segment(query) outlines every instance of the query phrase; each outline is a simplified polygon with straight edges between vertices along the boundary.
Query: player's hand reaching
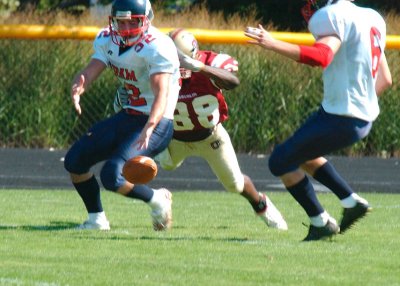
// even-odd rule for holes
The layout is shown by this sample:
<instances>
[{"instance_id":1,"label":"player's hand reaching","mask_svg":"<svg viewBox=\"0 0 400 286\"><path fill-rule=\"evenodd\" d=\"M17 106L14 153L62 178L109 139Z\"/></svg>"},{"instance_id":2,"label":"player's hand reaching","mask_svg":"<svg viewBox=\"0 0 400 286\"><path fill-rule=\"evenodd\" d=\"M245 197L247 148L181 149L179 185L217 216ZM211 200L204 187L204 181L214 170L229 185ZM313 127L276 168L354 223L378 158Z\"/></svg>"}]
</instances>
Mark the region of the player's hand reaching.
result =
<instances>
[{"instance_id":1,"label":"player's hand reaching","mask_svg":"<svg viewBox=\"0 0 400 286\"><path fill-rule=\"evenodd\" d=\"M74 107L78 115L81 115L82 111L81 112L80 101L80 95L86 90L84 89L85 77L82 75L78 76L72 85L71 92L71 96Z\"/></svg>"},{"instance_id":2,"label":"player's hand reaching","mask_svg":"<svg viewBox=\"0 0 400 286\"><path fill-rule=\"evenodd\" d=\"M118 88L114 99L113 106L115 112L117 113L123 109L123 107L129 103L129 95L127 91L124 87L122 87L122 86Z\"/></svg>"},{"instance_id":3,"label":"player's hand reaching","mask_svg":"<svg viewBox=\"0 0 400 286\"><path fill-rule=\"evenodd\" d=\"M259 23L258 28L252 27L247 27L245 31L244 32L245 36L250 37L248 38L254 39L248 41L249 44L253 44L258 45L267 49L272 49L274 44L276 40L273 38L269 32L265 30L261 24L260 25Z\"/></svg>"},{"instance_id":4,"label":"player's hand reaching","mask_svg":"<svg viewBox=\"0 0 400 286\"><path fill-rule=\"evenodd\" d=\"M148 148L151 135L153 131L153 129L146 126L145 126L141 132L138 138L135 143L137 150L143 150Z\"/></svg>"},{"instance_id":5,"label":"player's hand reaching","mask_svg":"<svg viewBox=\"0 0 400 286\"><path fill-rule=\"evenodd\" d=\"M185 54L181 51L178 48L178 54L180 63L180 67L185 69L190 70L194 72L199 72L204 67L204 63L195 59L192 58Z\"/></svg>"}]
</instances>

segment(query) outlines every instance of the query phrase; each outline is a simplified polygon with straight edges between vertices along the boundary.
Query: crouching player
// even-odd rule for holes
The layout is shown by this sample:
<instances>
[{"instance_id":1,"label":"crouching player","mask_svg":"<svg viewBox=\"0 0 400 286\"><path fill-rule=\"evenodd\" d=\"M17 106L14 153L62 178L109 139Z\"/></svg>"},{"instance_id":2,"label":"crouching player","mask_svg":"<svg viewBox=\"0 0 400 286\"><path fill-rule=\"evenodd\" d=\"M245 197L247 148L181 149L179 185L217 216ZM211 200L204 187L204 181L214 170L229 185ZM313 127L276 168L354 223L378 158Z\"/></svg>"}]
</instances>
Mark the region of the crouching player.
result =
<instances>
[{"instance_id":1,"label":"crouching player","mask_svg":"<svg viewBox=\"0 0 400 286\"><path fill-rule=\"evenodd\" d=\"M257 191L250 178L241 172L236 155L229 136L222 124L228 117L228 107L221 89L229 90L235 88L241 83L235 74L238 70L238 61L226 54L218 54L212 51L199 51L197 40L193 35L184 29L176 29L169 33L177 48L180 59L180 67L182 84L174 116L174 134L168 148L156 156L162 168L166 170L173 170L180 166L187 157L194 156L204 158L227 191L240 194L248 200L256 214L270 227L286 231L287 225L282 215L266 195ZM114 102L118 104L118 99Z\"/></svg>"}]
</instances>

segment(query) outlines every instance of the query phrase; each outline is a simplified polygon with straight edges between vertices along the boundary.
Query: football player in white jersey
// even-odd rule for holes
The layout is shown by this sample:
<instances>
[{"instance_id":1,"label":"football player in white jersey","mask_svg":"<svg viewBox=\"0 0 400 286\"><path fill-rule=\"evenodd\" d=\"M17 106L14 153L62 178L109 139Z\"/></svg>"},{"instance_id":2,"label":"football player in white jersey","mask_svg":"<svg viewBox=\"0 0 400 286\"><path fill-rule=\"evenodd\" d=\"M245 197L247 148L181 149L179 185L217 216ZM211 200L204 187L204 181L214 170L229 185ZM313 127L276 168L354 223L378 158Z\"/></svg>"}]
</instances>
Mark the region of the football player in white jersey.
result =
<instances>
[{"instance_id":1,"label":"football player in white jersey","mask_svg":"<svg viewBox=\"0 0 400 286\"><path fill-rule=\"evenodd\" d=\"M307 0L301 12L308 22L308 28L316 40L313 46L296 45L274 39L260 24L257 28L249 27L245 30L245 35L251 38L250 43L275 52L301 63L323 68L324 95L320 109L309 117L307 121L289 138L275 148L269 159L269 167L274 176L279 176L287 189L302 207L310 218L310 226L305 241L317 240L333 236L338 233L343 233L371 209L367 201L356 194L328 161L323 156L351 145L367 136L379 112L378 97L392 82L391 75L384 52L386 36L386 27L382 16L372 9L358 7L349 0ZM339 225L324 209L318 200L313 187L306 173L327 187L339 198L344 209Z\"/></svg>"},{"instance_id":2,"label":"football player in white jersey","mask_svg":"<svg viewBox=\"0 0 400 286\"><path fill-rule=\"evenodd\" d=\"M153 14L150 2L145 0L115 0L112 4L109 28L101 30L94 42L94 53L88 65L76 75L72 83L71 98L77 113L81 115L80 97L93 81L109 66L130 96L122 111L113 116L97 123L68 150L64 164L71 176L72 182L84 202L89 218L79 228L110 230L109 223L105 215L100 198L100 187L90 168L100 161L106 161L101 170L100 179L105 189L116 192L128 197L141 200L150 204L154 230L165 230L171 226L171 193L165 189L154 190L145 185L134 185L126 181L122 175L123 164L129 159L139 155L153 157L167 147L173 135L173 115L180 87L179 61L175 45L169 37L151 25Z\"/></svg>"},{"instance_id":3,"label":"football player in white jersey","mask_svg":"<svg viewBox=\"0 0 400 286\"><path fill-rule=\"evenodd\" d=\"M266 195L257 191L250 178L241 172L236 155L229 136L222 124L228 117L228 108L221 89L227 90L235 88L240 82L236 75L238 68L238 62L229 55L207 51L200 51L194 35L183 29L179 28L168 33L178 48L181 64L181 76L182 84L174 117L174 132L173 139L165 150L156 156L162 168L166 170L173 170L180 166L187 157L194 156L200 157L206 160L213 171L227 191L240 194L249 201L255 212L269 227L284 230L288 229L286 222L278 210Z\"/></svg>"}]
</instances>

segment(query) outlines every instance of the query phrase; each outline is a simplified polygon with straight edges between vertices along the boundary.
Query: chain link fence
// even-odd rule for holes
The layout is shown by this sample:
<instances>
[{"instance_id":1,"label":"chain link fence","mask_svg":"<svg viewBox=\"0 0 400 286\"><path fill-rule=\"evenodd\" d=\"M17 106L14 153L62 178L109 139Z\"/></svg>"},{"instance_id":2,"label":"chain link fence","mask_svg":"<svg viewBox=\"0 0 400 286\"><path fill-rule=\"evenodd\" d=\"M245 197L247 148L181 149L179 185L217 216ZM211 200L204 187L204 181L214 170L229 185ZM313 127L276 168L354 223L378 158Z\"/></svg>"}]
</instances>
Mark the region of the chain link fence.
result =
<instances>
[{"instance_id":1,"label":"chain link fence","mask_svg":"<svg viewBox=\"0 0 400 286\"><path fill-rule=\"evenodd\" d=\"M0 141L2 146L22 147L48 147L63 148L80 136L94 122L109 115L113 112L111 103L117 82L110 73L104 73L82 98L83 114L77 117L72 106L70 96L70 84L76 72L85 66L90 59L92 51L92 43L88 41L64 41L2 40L1 45L0 57L3 59L0 64L0 75L1 79L0 90Z\"/></svg>"},{"instance_id":2,"label":"chain link fence","mask_svg":"<svg viewBox=\"0 0 400 286\"><path fill-rule=\"evenodd\" d=\"M0 146L7 147L56 148L66 148L81 135L95 122L113 114L112 102L118 83L111 70L104 72L81 99L83 114L78 117L75 113L70 97L70 87L73 76L89 62L92 52L92 42L73 40L24 40L2 39L0 53ZM227 53L238 59L240 68L239 75L242 84L234 90L225 93L230 109L230 118L225 125L237 150L243 152L267 152L277 143L281 141L297 128L307 115L318 107L322 94L321 69L304 66L265 51L241 45L202 45L201 48ZM367 139L352 149L352 153L397 155L400 145L400 116L399 87L397 81L400 77L400 63L399 50L389 50L387 54L395 85L381 100L382 113L376 123L372 133Z\"/></svg>"}]
</instances>

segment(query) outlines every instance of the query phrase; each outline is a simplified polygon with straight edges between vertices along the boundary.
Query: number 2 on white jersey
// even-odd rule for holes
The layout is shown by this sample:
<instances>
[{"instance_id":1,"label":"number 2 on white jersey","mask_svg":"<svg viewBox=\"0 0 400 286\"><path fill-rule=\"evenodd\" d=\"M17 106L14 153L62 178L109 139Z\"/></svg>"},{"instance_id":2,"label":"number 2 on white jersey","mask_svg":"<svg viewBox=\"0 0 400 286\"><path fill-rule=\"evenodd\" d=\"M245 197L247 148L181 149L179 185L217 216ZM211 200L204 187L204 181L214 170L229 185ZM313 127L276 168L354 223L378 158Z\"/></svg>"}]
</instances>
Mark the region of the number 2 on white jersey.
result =
<instances>
[{"instance_id":1,"label":"number 2 on white jersey","mask_svg":"<svg viewBox=\"0 0 400 286\"><path fill-rule=\"evenodd\" d=\"M196 119L202 127L207 128L211 128L216 125L219 121L220 116L218 99L214 96L210 95L204 95L199 97L194 98L192 102L178 102L176 106L174 118L174 130L179 131L189 131L194 129L195 125L192 121L189 113L188 104L192 104L194 111L196 115Z\"/></svg>"}]
</instances>

